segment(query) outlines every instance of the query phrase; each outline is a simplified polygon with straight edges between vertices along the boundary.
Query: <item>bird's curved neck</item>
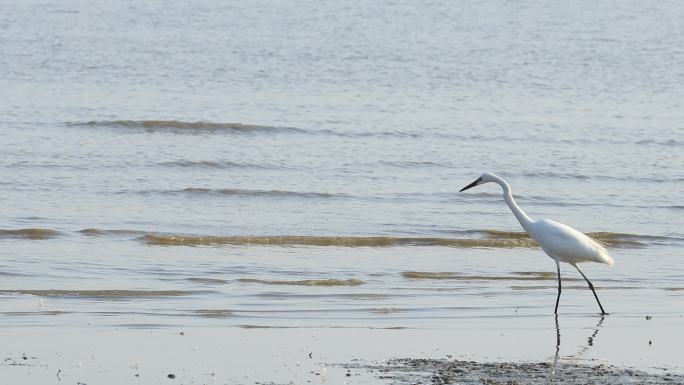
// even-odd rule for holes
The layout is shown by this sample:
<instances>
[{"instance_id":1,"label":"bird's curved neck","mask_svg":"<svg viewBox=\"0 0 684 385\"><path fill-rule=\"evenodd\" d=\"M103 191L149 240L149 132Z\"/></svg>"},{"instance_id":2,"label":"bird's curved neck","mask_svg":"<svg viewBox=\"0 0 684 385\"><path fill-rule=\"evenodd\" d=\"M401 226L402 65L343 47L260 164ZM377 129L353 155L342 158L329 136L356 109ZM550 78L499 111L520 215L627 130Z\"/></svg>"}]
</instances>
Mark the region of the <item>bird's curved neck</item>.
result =
<instances>
[{"instance_id":1,"label":"bird's curved neck","mask_svg":"<svg viewBox=\"0 0 684 385\"><path fill-rule=\"evenodd\" d=\"M507 182L500 178L495 182L502 187L503 191L503 196L505 201L523 228L528 232L529 226L532 222L532 220L518 205L512 196L511 189Z\"/></svg>"}]
</instances>

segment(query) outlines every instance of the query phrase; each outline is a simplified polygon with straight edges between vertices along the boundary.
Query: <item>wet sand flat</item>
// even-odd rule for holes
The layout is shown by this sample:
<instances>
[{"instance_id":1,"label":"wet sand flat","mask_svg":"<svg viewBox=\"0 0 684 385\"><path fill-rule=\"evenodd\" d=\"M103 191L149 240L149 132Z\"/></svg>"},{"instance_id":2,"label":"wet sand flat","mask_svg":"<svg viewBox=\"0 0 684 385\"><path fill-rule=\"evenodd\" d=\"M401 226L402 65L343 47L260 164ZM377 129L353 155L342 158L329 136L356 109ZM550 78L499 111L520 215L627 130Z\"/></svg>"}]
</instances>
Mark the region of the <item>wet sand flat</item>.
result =
<instances>
[{"instance_id":1,"label":"wet sand flat","mask_svg":"<svg viewBox=\"0 0 684 385\"><path fill-rule=\"evenodd\" d=\"M130 384L204 383L227 384L432 384L460 383L465 384L535 384L554 383L641 384L684 384L684 371L679 358L672 354L682 342L676 331L680 322L678 318L644 320L610 317L597 327L593 317L564 315L557 330L549 317L487 318L453 320L454 328L427 328L357 327L340 325L336 327L297 327L292 324L274 327L263 323L248 323L235 327L218 326L204 327L146 323L136 323L136 316L116 327L77 323L72 326L29 326L39 315L25 315L25 325L8 326L0 330L0 379L16 385L41 383ZM225 323L223 316L231 316L222 314L214 320Z\"/></svg>"}]
</instances>

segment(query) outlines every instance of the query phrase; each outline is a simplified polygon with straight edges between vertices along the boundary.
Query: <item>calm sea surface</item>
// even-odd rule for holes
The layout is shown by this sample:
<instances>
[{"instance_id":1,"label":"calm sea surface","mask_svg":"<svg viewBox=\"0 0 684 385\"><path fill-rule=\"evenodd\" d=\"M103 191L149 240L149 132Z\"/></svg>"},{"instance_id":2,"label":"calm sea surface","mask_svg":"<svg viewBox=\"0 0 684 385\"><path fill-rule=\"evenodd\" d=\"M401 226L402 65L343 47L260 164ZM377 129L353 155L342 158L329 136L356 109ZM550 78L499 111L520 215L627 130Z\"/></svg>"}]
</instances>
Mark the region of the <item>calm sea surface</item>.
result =
<instances>
[{"instance_id":1,"label":"calm sea surface","mask_svg":"<svg viewBox=\"0 0 684 385\"><path fill-rule=\"evenodd\" d=\"M493 184L457 193L486 170L507 178L520 205L534 219L551 218L593 235L608 245L616 265L588 265L584 268L611 317L640 319L646 315L681 321L684 304L684 6L679 2L665 2L409 1L344 2L340 1L40 1L0 2L0 323L5 326L90 325L113 327L241 326L246 327L454 328L463 320L518 316L539 317L551 314L556 296L555 264L524 235ZM575 317L593 316L598 309L582 278L571 267L563 266L566 281L560 311Z\"/></svg>"}]
</instances>

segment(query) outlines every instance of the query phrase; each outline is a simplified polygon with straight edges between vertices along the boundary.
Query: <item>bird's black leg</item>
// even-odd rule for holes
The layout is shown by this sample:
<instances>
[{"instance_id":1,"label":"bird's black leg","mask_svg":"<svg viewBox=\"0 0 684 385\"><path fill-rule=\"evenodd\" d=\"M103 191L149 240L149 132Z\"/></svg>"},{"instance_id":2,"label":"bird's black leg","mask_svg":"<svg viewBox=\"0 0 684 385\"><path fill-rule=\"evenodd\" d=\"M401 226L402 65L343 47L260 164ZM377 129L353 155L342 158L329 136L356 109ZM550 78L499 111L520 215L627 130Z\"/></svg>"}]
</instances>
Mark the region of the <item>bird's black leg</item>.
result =
<instances>
[{"instance_id":1,"label":"bird's black leg","mask_svg":"<svg viewBox=\"0 0 684 385\"><path fill-rule=\"evenodd\" d=\"M572 264L580 273L586 281L588 285L592 291L595 298L600 308L601 312L603 315L607 314L604 310L601 304L593 286L593 285L585 275L579 268L576 264Z\"/></svg>"},{"instance_id":2,"label":"bird's black leg","mask_svg":"<svg viewBox=\"0 0 684 385\"><path fill-rule=\"evenodd\" d=\"M561 294L561 281L560 268L560 264L558 260L556 260L557 267L558 285L558 291L556 304L554 314L557 314L557 312L559 301Z\"/></svg>"}]
</instances>

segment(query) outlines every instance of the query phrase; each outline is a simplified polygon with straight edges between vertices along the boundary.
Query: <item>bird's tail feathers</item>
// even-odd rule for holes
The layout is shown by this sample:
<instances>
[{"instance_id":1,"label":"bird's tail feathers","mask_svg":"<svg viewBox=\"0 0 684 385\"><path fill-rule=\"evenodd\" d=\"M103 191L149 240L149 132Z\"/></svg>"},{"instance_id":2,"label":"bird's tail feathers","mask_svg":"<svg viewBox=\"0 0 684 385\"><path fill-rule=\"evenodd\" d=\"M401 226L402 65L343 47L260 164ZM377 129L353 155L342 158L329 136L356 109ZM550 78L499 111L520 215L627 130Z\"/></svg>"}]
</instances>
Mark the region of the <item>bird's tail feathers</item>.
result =
<instances>
[{"instance_id":1,"label":"bird's tail feathers","mask_svg":"<svg viewBox=\"0 0 684 385\"><path fill-rule=\"evenodd\" d=\"M602 252L601 255L603 261L602 262L610 266L612 266L614 263L614 259L606 252Z\"/></svg>"}]
</instances>

